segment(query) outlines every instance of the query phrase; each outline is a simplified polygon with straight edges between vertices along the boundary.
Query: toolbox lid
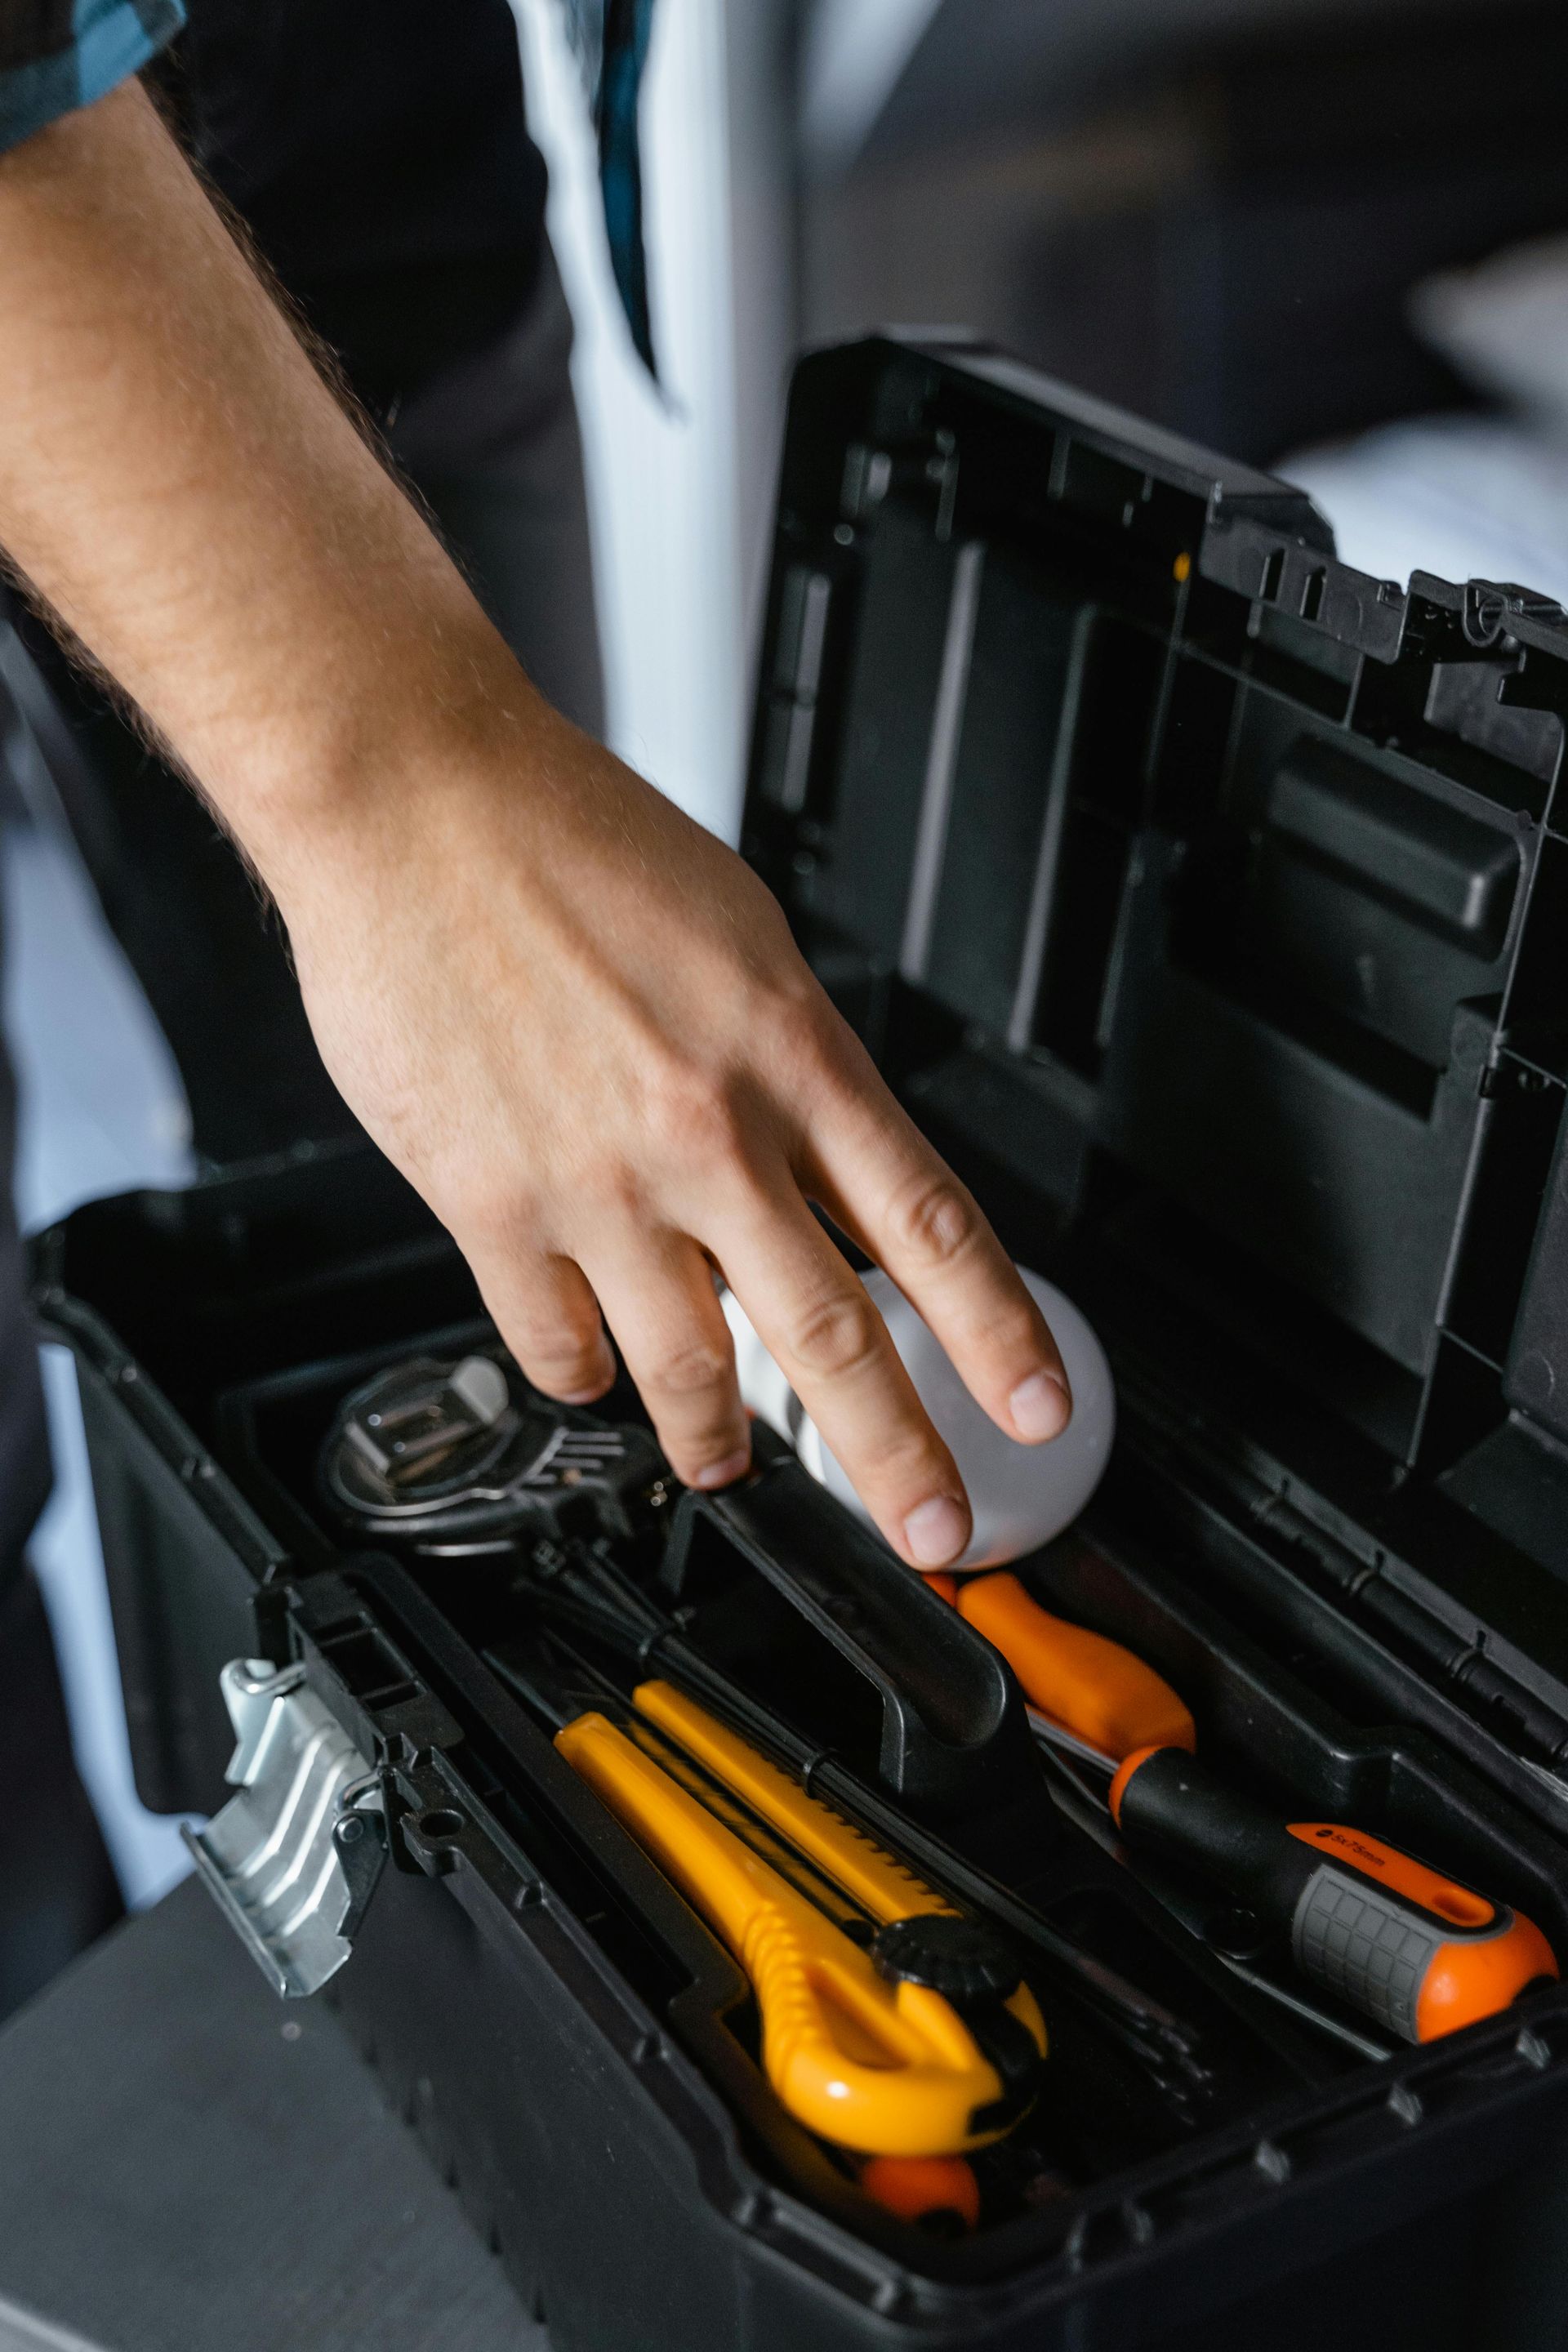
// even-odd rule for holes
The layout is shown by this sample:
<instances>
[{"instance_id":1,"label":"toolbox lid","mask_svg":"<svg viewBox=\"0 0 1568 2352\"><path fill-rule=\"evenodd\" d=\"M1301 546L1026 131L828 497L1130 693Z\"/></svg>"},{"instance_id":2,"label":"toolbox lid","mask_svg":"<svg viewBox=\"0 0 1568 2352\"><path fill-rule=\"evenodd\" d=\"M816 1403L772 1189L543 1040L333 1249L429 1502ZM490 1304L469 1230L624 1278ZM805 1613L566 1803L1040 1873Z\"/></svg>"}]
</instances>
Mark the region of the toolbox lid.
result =
<instances>
[{"instance_id":1,"label":"toolbox lid","mask_svg":"<svg viewBox=\"0 0 1568 2352\"><path fill-rule=\"evenodd\" d=\"M1568 624L1558 605L1510 584L1377 582L1336 561L1331 530L1305 497L974 346L882 337L808 358L792 395L745 820L745 848L782 898L817 971L926 1129L975 1185L1016 1255L1057 1273L1102 1328L1124 1391L1232 1459L1367 1568L1385 1571L1436 1618L1436 1640L1568 1683L1568 1627L1553 1574L1568 1571L1568 826L1558 788L1568 701Z\"/></svg>"}]
</instances>

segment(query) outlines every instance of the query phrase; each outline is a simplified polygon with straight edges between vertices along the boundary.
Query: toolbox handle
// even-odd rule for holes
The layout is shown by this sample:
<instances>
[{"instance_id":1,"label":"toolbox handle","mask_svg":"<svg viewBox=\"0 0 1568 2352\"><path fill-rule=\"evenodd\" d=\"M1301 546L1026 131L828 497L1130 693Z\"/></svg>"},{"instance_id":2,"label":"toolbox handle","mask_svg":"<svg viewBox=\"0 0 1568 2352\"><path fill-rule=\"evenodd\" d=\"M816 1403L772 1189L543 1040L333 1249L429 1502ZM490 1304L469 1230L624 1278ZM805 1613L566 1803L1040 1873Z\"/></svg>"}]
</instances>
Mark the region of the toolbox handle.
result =
<instances>
[{"instance_id":1,"label":"toolbox handle","mask_svg":"<svg viewBox=\"0 0 1568 2352\"><path fill-rule=\"evenodd\" d=\"M659 1580L669 1598L681 1601L700 1530L710 1525L865 1678L880 1700L879 1780L888 1791L933 1814L957 1813L1032 1786L1037 1769L1022 1693L1010 1669L991 1644L818 1485L793 1456L780 1454L750 1478L718 1494L686 1493L678 1507Z\"/></svg>"}]
</instances>

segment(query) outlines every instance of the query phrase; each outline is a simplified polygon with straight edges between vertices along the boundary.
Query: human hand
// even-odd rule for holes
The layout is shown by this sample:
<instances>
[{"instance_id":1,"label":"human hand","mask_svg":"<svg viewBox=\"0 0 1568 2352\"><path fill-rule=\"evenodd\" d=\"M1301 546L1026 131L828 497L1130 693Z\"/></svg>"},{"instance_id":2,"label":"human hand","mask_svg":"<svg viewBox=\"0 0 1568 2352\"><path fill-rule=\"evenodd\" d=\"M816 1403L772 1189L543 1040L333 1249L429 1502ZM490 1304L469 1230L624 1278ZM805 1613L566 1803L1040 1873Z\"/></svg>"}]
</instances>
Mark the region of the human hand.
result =
<instances>
[{"instance_id":1,"label":"human hand","mask_svg":"<svg viewBox=\"0 0 1568 2352\"><path fill-rule=\"evenodd\" d=\"M742 1474L750 1445L711 1271L721 1268L889 1540L914 1565L939 1567L963 1551L971 1520L952 1461L925 1419L873 1304L807 1206L815 1201L911 1298L992 1418L1026 1442L1053 1436L1070 1409L1050 1333L973 1203L920 1137L802 963L776 904L734 856L549 710L529 686L430 532L334 402L139 90L127 85L0 158L0 536L12 562L125 691L235 833L282 908L321 1051L348 1101L454 1234L518 1362L547 1394L590 1402L613 1378L601 1307L679 1476L712 1486Z\"/></svg>"},{"instance_id":2,"label":"human hand","mask_svg":"<svg viewBox=\"0 0 1568 2352\"><path fill-rule=\"evenodd\" d=\"M1005 1433L1027 1443L1055 1436L1071 1411L1059 1358L1042 1317L972 1200L904 1114L798 955L777 902L736 856L552 711L514 674L475 726L348 813L334 805L335 841L271 863L310 1016L330 1070L369 1130L437 1211L465 1252L500 1333L534 1385L563 1402L591 1402L614 1379L607 1321L677 1473L689 1486L721 1486L748 1467L749 1434L712 1271L721 1270L894 1549L922 1569L955 1559L969 1540L970 1509L952 1458L922 1412L879 1313L807 1204L814 1202L898 1283L938 1336L977 1400Z\"/></svg>"}]
</instances>

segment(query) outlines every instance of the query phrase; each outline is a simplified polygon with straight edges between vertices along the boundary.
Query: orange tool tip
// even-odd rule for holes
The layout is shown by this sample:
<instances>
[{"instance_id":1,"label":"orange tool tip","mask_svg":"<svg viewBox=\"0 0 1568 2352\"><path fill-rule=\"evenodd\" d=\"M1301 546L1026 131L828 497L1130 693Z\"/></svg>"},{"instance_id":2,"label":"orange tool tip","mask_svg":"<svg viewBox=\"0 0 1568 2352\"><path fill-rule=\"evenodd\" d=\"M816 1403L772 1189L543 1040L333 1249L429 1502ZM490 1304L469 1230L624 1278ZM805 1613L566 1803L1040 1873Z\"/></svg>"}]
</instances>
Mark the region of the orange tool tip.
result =
<instances>
[{"instance_id":1,"label":"orange tool tip","mask_svg":"<svg viewBox=\"0 0 1568 2352\"><path fill-rule=\"evenodd\" d=\"M866 2196L900 2219L931 2230L967 2233L978 2225L982 2197L973 2167L960 2157L879 2157L871 2158L860 2168L859 2184Z\"/></svg>"},{"instance_id":2,"label":"orange tool tip","mask_svg":"<svg viewBox=\"0 0 1568 2352\"><path fill-rule=\"evenodd\" d=\"M925 1585L940 1598L951 1604L956 1604L958 1597L958 1580L950 1570L919 1571Z\"/></svg>"},{"instance_id":3,"label":"orange tool tip","mask_svg":"<svg viewBox=\"0 0 1568 2352\"><path fill-rule=\"evenodd\" d=\"M1152 1756L1162 1751L1163 1747L1173 1744L1157 1742L1136 1748L1123 1759L1112 1780L1108 1795L1108 1804L1113 1821L1120 1828L1121 1804L1126 1788L1136 1771Z\"/></svg>"}]
</instances>

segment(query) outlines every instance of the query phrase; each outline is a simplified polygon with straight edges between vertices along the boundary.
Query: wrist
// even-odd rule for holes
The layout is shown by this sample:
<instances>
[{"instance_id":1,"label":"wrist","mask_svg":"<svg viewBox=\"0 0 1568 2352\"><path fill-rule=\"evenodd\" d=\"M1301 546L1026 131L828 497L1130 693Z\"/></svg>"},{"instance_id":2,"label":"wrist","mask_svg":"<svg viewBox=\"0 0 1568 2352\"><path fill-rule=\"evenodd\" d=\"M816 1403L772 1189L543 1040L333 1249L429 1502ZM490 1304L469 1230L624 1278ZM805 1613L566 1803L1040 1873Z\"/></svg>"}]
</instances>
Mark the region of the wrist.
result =
<instances>
[{"instance_id":1,"label":"wrist","mask_svg":"<svg viewBox=\"0 0 1568 2352\"><path fill-rule=\"evenodd\" d=\"M422 613L419 635L404 643L357 640L352 665L329 661L286 699L237 730L198 773L289 919L291 906L314 901L345 867L373 865L429 840L452 813L455 799L504 769L515 779L531 745L557 720L464 589L464 608L445 615Z\"/></svg>"}]
</instances>

